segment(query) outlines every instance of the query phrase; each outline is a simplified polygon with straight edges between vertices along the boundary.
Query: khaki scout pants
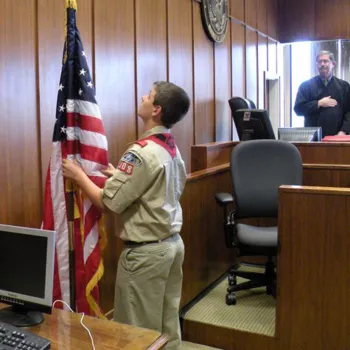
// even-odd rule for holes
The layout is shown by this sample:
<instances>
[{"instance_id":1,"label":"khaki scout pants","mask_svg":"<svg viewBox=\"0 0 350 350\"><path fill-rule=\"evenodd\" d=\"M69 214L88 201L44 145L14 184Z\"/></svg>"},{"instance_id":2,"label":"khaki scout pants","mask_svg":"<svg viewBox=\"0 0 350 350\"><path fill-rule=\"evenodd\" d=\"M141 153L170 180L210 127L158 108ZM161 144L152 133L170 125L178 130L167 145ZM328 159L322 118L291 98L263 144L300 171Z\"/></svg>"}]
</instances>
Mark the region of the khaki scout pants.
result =
<instances>
[{"instance_id":1,"label":"khaki scout pants","mask_svg":"<svg viewBox=\"0 0 350 350\"><path fill-rule=\"evenodd\" d=\"M183 242L179 234L177 234L159 243L143 245L131 248L125 248L122 252L119 260L117 273L115 294L114 317L115 321L145 328L156 330L166 335L169 341L165 348L168 349L178 349L181 342L181 336L179 320L179 308L182 284L182 266L184 258L184 247Z\"/></svg>"}]
</instances>

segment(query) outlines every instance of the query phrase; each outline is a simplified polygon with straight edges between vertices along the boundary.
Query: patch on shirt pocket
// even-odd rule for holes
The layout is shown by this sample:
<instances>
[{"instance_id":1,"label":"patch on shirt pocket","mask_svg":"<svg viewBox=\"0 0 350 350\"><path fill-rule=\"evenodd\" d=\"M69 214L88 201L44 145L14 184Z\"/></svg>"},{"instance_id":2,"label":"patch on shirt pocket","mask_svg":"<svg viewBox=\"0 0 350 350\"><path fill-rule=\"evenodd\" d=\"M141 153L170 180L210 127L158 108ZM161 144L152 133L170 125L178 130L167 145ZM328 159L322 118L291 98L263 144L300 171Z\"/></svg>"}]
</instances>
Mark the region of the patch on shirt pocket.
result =
<instances>
[{"instance_id":1,"label":"patch on shirt pocket","mask_svg":"<svg viewBox=\"0 0 350 350\"><path fill-rule=\"evenodd\" d=\"M127 181L128 177L125 173L119 172L115 172L114 174L111 178L107 180L106 185L104 189L104 194L110 199L112 199L116 194L125 182Z\"/></svg>"}]
</instances>

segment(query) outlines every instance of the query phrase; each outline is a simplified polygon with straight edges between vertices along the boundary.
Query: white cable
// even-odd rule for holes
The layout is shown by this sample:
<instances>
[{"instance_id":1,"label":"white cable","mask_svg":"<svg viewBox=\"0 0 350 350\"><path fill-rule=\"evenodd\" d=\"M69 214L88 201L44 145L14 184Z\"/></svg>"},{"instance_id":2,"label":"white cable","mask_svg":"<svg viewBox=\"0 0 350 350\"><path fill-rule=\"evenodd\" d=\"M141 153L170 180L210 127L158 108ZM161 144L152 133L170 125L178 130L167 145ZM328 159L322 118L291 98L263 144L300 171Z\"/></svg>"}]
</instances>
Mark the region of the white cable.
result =
<instances>
[{"instance_id":1,"label":"white cable","mask_svg":"<svg viewBox=\"0 0 350 350\"><path fill-rule=\"evenodd\" d=\"M80 322L83 328L87 331L91 341L92 346L92 350L96 350L95 349L94 341L92 335L90 331L85 325L83 322L83 317L84 319L85 314L83 311L82 313L78 313L83 316L81 317ZM52 304L52 308L58 302L60 302L67 306L67 307L70 311L74 313L74 312L66 302L62 300L57 300Z\"/></svg>"}]
</instances>

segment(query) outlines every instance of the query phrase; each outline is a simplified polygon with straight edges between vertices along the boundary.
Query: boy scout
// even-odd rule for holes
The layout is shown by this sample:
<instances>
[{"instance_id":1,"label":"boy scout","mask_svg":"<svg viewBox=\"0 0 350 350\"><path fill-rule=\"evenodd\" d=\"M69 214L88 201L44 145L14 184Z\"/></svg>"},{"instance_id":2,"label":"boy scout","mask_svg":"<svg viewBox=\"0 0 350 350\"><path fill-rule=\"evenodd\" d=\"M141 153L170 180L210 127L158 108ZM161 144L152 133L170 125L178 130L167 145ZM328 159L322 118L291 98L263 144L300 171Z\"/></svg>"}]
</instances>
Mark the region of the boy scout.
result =
<instances>
[{"instance_id":1,"label":"boy scout","mask_svg":"<svg viewBox=\"0 0 350 350\"><path fill-rule=\"evenodd\" d=\"M190 104L189 98L183 89L169 82L155 82L148 95L143 96L137 113L145 125L145 133L123 155L116 169L111 165L103 172L109 177L102 190L95 185L75 162L63 159L63 173L65 177L75 180L94 204L103 211L110 210L121 215L125 225L120 236L125 245L119 260L116 279L114 321L156 330L168 336L167 349L177 349L181 341L179 321L179 307L182 283L182 266L184 258L184 245L179 233L182 226L182 211L179 200L184 188L186 177L185 166L170 130L173 125L179 121L187 114Z\"/></svg>"}]
</instances>

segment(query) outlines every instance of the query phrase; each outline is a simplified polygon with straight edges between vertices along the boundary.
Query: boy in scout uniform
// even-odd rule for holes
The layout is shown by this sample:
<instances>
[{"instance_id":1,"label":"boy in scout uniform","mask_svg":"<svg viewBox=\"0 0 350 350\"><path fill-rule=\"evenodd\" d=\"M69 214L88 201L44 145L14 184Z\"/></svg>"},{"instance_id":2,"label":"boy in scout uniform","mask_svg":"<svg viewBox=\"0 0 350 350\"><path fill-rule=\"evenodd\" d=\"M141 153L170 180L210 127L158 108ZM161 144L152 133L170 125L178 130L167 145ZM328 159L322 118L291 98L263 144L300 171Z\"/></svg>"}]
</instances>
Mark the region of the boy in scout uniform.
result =
<instances>
[{"instance_id":1,"label":"boy in scout uniform","mask_svg":"<svg viewBox=\"0 0 350 350\"><path fill-rule=\"evenodd\" d=\"M125 244L118 263L115 293L114 321L156 330L166 335L169 340L166 349L177 349L181 342L179 319L179 307L182 283L182 266L184 258L184 245L179 233L182 226L182 211L179 200L184 188L186 177L185 166L170 130L172 126L183 118L189 110L190 100L185 91L174 84L167 82L155 82L148 95L143 96L137 113L145 125L145 132L138 141L132 144L122 157L116 169L111 165L103 172L109 177L102 190L93 183L78 164L69 160L63 160L63 174L77 183L96 206L104 211L110 210L121 215L125 225L120 236Z\"/></svg>"}]
</instances>

